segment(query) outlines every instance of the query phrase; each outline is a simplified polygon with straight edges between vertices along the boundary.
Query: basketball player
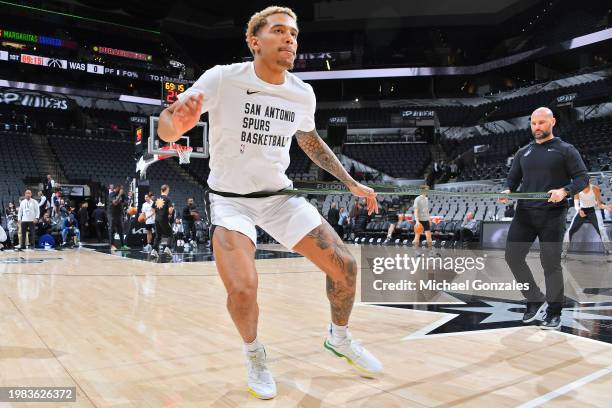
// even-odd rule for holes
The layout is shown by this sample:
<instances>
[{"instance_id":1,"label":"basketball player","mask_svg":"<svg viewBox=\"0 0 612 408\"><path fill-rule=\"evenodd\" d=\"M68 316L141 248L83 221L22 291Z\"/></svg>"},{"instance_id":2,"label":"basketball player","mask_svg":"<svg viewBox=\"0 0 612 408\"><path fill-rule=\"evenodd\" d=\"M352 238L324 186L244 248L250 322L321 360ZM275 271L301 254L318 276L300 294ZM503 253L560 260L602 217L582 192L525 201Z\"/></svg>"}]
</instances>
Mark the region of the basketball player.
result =
<instances>
[{"instance_id":1,"label":"basketball player","mask_svg":"<svg viewBox=\"0 0 612 408\"><path fill-rule=\"evenodd\" d=\"M168 197L171 188L165 184L161 186L161 193L160 197L156 199L151 208L155 211L155 237L153 249L150 253L152 257L159 257L159 247L163 237L170 238L173 236L172 223L170 219L173 214L174 208L172 201ZM164 252L169 255L172 255L171 249L166 245Z\"/></svg>"},{"instance_id":2,"label":"basketball player","mask_svg":"<svg viewBox=\"0 0 612 408\"><path fill-rule=\"evenodd\" d=\"M195 206L194 199L190 197L187 200L187 205L183 209L182 216L182 220L184 236L185 240L192 246L196 246L196 230L194 216L197 212L197 210Z\"/></svg>"},{"instance_id":3,"label":"basketball player","mask_svg":"<svg viewBox=\"0 0 612 408\"><path fill-rule=\"evenodd\" d=\"M565 257L567 253L567 248L571 242L573 236L581 227L585 223L590 223L595 229L604 245L604 251L607 251L608 237L603 222L600 210L608 207L602 202L601 196L601 192L598 186L594 185L594 179L590 178L588 184L584 189L574 196L574 206L576 210L576 214L572 220L570 227L566 232L564 238L564 243L566 246L561 256Z\"/></svg>"},{"instance_id":4,"label":"basketball player","mask_svg":"<svg viewBox=\"0 0 612 408\"><path fill-rule=\"evenodd\" d=\"M115 250L114 239L115 232L118 232L120 243L120 249L123 250L130 249L124 243L123 216L125 208L127 204L127 199L122 185L119 184L114 187L113 191L109 196L109 200L111 203L111 226L109 230L109 237L111 248L111 250Z\"/></svg>"},{"instance_id":5,"label":"basketball player","mask_svg":"<svg viewBox=\"0 0 612 408\"><path fill-rule=\"evenodd\" d=\"M579 153L574 147L553 135L553 128L556 122L551 110L545 107L540 107L531 114L531 130L535 140L517 151L507 177L505 193L514 192L521 184L521 192L534 192L547 191L550 196L548 201L528 200L518 200L517 208L509 229L506 246L505 258L517 282L527 284L529 288L522 291L527 301L527 308L522 319L524 323L533 322L546 308L546 316L540 327L544 329L558 329L561 325L561 314L564 295L564 283L561 264L561 253L568 205L566 197L576 194L587 186L588 182L587 170ZM544 271L546 288L546 296L541 292L525 259L536 236L540 243L540 259ZM507 203L508 199L500 199L501 203Z\"/></svg>"},{"instance_id":6,"label":"basketball player","mask_svg":"<svg viewBox=\"0 0 612 408\"><path fill-rule=\"evenodd\" d=\"M146 252L152 252L153 230L155 223L155 212L153 208L153 204L150 192L144 195L145 201L142 206L141 211L145 217L145 226L147 233L147 245L142 249Z\"/></svg>"},{"instance_id":7,"label":"basketball player","mask_svg":"<svg viewBox=\"0 0 612 408\"><path fill-rule=\"evenodd\" d=\"M382 365L371 353L352 339L347 327L354 300L357 268L355 260L333 229L304 198L293 196L277 196L269 194L293 186L285 174L289 161L289 148L294 134L299 145L316 164L346 184L355 196L366 197L369 213L377 210L376 193L370 188L356 182L346 171L338 159L316 132L314 117L316 102L312 87L287 71L293 68L297 47L298 29L294 12L290 8L270 7L252 15L246 31L246 41L255 61L214 67L203 74L194 85L180 96L179 100L161 113L158 132L161 139L167 142L175 141L198 122L201 113L208 111L210 120L210 138L209 213L213 227L211 234L214 254L218 271L228 293L227 308L244 342L248 370L247 380L249 391L258 398L269 399L276 395L276 384L266 365L266 352L258 336L257 274L254 261L257 225L286 247L304 255L327 275L327 293L331 308L331 321L323 347L335 356L344 358L366 376L372 376L382 371Z\"/></svg>"},{"instance_id":8,"label":"basketball player","mask_svg":"<svg viewBox=\"0 0 612 408\"><path fill-rule=\"evenodd\" d=\"M414 227L415 237L413 241L414 246L418 248L420 245L420 240L421 232L417 232L417 229L423 228L426 237L428 249L433 247L430 223L430 216L428 203L427 192L425 191L415 198L413 206L414 207L415 229ZM429 185L421 185L420 188L424 190L429 190Z\"/></svg>"}]
</instances>

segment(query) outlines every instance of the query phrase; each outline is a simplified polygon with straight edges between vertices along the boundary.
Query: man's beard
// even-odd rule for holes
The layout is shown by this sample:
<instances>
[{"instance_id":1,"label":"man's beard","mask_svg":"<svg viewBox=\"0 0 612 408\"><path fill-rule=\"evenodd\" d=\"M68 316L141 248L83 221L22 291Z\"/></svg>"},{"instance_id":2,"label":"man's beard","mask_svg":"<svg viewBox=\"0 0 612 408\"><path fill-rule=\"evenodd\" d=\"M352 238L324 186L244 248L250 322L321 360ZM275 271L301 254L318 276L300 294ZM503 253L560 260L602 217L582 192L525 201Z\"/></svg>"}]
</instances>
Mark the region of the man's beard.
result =
<instances>
[{"instance_id":1,"label":"man's beard","mask_svg":"<svg viewBox=\"0 0 612 408\"><path fill-rule=\"evenodd\" d=\"M285 60L277 60L277 64L281 66L282 66L288 70L289 70L293 69L294 65L295 64L291 61Z\"/></svg>"},{"instance_id":2,"label":"man's beard","mask_svg":"<svg viewBox=\"0 0 612 408\"><path fill-rule=\"evenodd\" d=\"M535 132L532 132L533 136L537 139L543 139L548 137L551 133L551 131L543 131L539 134Z\"/></svg>"}]
</instances>

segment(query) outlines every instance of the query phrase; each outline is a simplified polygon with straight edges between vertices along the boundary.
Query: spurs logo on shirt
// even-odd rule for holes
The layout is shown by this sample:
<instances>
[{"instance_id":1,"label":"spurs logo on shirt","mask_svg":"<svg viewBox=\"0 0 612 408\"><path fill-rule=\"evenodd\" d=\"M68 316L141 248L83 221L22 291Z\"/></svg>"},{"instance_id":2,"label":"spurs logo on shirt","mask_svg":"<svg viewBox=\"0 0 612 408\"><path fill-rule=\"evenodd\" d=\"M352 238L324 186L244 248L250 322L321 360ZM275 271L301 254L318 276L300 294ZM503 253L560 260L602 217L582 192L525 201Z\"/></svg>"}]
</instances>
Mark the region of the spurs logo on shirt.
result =
<instances>
[{"instance_id":1,"label":"spurs logo on shirt","mask_svg":"<svg viewBox=\"0 0 612 408\"><path fill-rule=\"evenodd\" d=\"M291 186L291 181L284 175L289 163L289 151L293 135L299 130L308 132L315 128L314 117L316 101L312 87L287 71L283 85L271 84L257 78L252 61L222 66L215 66L204 73L193 86L179 96L180 100L198 93L204 93L203 112L209 111L210 172L207 184L214 190L243 194L262 191L275 191Z\"/></svg>"}]
</instances>

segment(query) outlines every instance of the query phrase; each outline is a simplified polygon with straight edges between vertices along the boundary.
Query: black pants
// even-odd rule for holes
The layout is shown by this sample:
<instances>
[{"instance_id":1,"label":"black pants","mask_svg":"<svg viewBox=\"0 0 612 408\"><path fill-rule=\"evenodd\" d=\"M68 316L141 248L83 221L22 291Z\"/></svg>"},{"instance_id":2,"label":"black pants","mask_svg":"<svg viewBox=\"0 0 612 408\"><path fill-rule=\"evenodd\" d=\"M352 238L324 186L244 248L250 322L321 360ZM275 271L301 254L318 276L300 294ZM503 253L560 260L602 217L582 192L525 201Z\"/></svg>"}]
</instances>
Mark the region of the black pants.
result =
<instances>
[{"instance_id":1,"label":"black pants","mask_svg":"<svg viewBox=\"0 0 612 408\"><path fill-rule=\"evenodd\" d=\"M557 313L561 311L564 298L564 282L561 264L561 255L567 208L545 210L535 209L518 209L509 229L506 246L505 258L517 282L530 285L528 289L521 291L529 303L546 300L549 305L548 312ZM545 297L535 282L532 272L526 262L526 257L535 238L539 238L540 246L540 259L545 275L546 295Z\"/></svg>"},{"instance_id":2,"label":"black pants","mask_svg":"<svg viewBox=\"0 0 612 408\"><path fill-rule=\"evenodd\" d=\"M460 242L470 242L473 240L474 236L474 232L468 228L460 227L458 231L455 236L459 238L456 239Z\"/></svg>"},{"instance_id":3,"label":"black pants","mask_svg":"<svg viewBox=\"0 0 612 408\"><path fill-rule=\"evenodd\" d=\"M116 231L119 235L120 241L120 245L124 247L124 236L123 221L122 217L113 217L111 221L111 226L109 236L110 236L109 240L111 247L114 243L114 237Z\"/></svg>"},{"instance_id":4,"label":"black pants","mask_svg":"<svg viewBox=\"0 0 612 408\"><path fill-rule=\"evenodd\" d=\"M195 222L192 221L190 222L183 219L183 224L184 236L186 241L196 240L196 233Z\"/></svg>"},{"instance_id":5,"label":"black pants","mask_svg":"<svg viewBox=\"0 0 612 408\"><path fill-rule=\"evenodd\" d=\"M344 227L336 223L332 225L333 228L340 238L342 240L343 240L344 232Z\"/></svg>"},{"instance_id":6,"label":"black pants","mask_svg":"<svg viewBox=\"0 0 612 408\"><path fill-rule=\"evenodd\" d=\"M28 222L23 222L22 220L21 225L21 236L20 245L22 249L24 246L26 234L29 230L29 243L31 247L35 247L36 237L36 227L35 229L34 224L32 221Z\"/></svg>"},{"instance_id":7,"label":"black pants","mask_svg":"<svg viewBox=\"0 0 612 408\"><path fill-rule=\"evenodd\" d=\"M159 246L163 237L172 238L173 234L172 228L169 222L159 222L157 219L155 222L155 238L154 243L152 248L159 252Z\"/></svg>"},{"instance_id":8,"label":"black pants","mask_svg":"<svg viewBox=\"0 0 612 408\"><path fill-rule=\"evenodd\" d=\"M104 234L105 227L105 223L102 221L96 221L95 224L96 234L98 242L102 242L102 238Z\"/></svg>"},{"instance_id":9,"label":"black pants","mask_svg":"<svg viewBox=\"0 0 612 408\"><path fill-rule=\"evenodd\" d=\"M581 227L585 223L591 223L601 238L601 234L594 206L589 208L582 208L581 210L585 213L586 217L581 217L579 213L576 214L574 218L570 227L569 234L569 240L571 241L573 236Z\"/></svg>"}]
</instances>

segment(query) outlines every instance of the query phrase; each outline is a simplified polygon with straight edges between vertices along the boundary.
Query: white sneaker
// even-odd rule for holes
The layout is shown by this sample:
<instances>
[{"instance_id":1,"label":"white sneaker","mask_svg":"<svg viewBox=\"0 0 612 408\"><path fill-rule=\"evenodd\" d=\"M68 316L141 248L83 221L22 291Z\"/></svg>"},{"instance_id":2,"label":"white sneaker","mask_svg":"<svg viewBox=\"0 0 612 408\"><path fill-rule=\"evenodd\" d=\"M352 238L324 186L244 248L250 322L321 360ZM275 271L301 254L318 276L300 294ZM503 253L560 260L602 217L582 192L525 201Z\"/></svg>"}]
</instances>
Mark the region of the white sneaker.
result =
<instances>
[{"instance_id":1,"label":"white sneaker","mask_svg":"<svg viewBox=\"0 0 612 408\"><path fill-rule=\"evenodd\" d=\"M253 352L246 351L247 365L247 379L248 391L254 396L260 399L273 399L277 394L276 384L271 373L266 365L266 354L265 350L262 346L261 348Z\"/></svg>"},{"instance_id":2,"label":"white sneaker","mask_svg":"<svg viewBox=\"0 0 612 408\"><path fill-rule=\"evenodd\" d=\"M383 364L357 341L352 339L351 335L347 330L347 337L339 344L334 344L330 325L327 338L324 343L324 348L332 354L338 357L345 358L349 364L356 368L360 375L369 378L375 377L383 371Z\"/></svg>"},{"instance_id":3,"label":"white sneaker","mask_svg":"<svg viewBox=\"0 0 612 408\"><path fill-rule=\"evenodd\" d=\"M170 248L166 246L164 250L164 253L171 256L172 254L172 252Z\"/></svg>"},{"instance_id":4,"label":"white sneaker","mask_svg":"<svg viewBox=\"0 0 612 408\"><path fill-rule=\"evenodd\" d=\"M152 249L150 253L150 256L153 257L157 257L159 256L157 251L154 249Z\"/></svg>"},{"instance_id":5,"label":"white sneaker","mask_svg":"<svg viewBox=\"0 0 612 408\"><path fill-rule=\"evenodd\" d=\"M148 244L143 247L143 252L147 252L147 253L151 252L152 248L151 245Z\"/></svg>"}]
</instances>

